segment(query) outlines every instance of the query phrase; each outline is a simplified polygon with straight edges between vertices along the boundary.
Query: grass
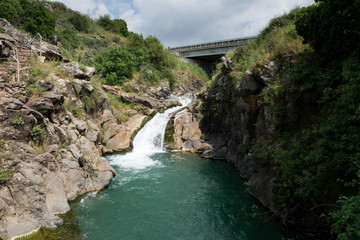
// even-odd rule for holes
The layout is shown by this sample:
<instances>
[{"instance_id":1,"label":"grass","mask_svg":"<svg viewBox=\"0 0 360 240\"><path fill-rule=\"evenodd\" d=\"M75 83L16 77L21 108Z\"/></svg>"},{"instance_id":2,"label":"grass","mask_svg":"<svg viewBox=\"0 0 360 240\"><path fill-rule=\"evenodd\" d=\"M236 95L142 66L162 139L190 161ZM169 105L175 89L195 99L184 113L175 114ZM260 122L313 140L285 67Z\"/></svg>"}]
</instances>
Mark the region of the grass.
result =
<instances>
[{"instance_id":1,"label":"grass","mask_svg":"<svg viewBox=\"0 0 360 240\"><path fill-rule=\"evenodd\" d=\"M12 171L7 170L3 169L0 168L0 184L2 184L10 180L11 180L13 174Z\"/></svg>"},{"instance_id":2,"label":"grass","mask_svg":"<svg viewBox=\"0 0 360 240\"><path fill-rule=\"evenodd\" d=\"M62 106L64 111L68 111L72 113L74 117L79 118L81 118L83 116L84 110L82 107L71 101L66 98L63 105Z\"/></svg>"},{"instance_id":3,"label":"grass","mask_svg":"<svg viewBox=\"0 0 360 240\"><path fill-rule=\"evenodd\" d=\"M192 63L185 62L181 60L177 59L177 67L172 71L176 79L178 79L178 83L184 84L186 87L191 88L193 84L193 81L196 80L200 82L204 85L208 82L209 82L209 77L204 70L197 65Z\"/></svg>"},{"instance_id":4,"label":"grass","mask_svg":"<svg viewBox=\"0 0 360 240\"><path fill-rule=\"evenodd\" d=\"M131 108L131 106L130 105L123 102L122 103L121 96L118 95L108 94L107 95L109 102L110 105L113 112L116 110L123 111L130 110Z\"/></svg>"},{"instance_id":5,"label":"grass","mask_svg":"<svg viewBox=\"0 0 360 240\"><path fill-rule=\"evenodd\" d=\"M128 113L124 112L119 112L116 117L118 125L119 124L123 123L127 121L128 121L130 117Z\"/></svg>"},{"instance_id":6,"label":"grass","mask_svg":"<svg viewBox=\"0 0 360 240\"><path fill-rule=\"evenodd\" d=\"M14 124L16 126L21 126L25 124L24 119L23 121L22 117L18 117L12 120L12 124Z\"/></svg>"},{"instance_id":7,"label":"grass","mask_svg":"<svg viewBox=\"0 0 360 240\"><path fill-rule=\"evenodd\" d=\"M288 54L295 55L309 48L309 46L302 43L302 39L296 32L295 27L293 23L288 25L280 28L276 28L268 34L264 36L262 40L254 40L248 44L239 47L235 50L231 52L226 56L230 57L233 61L235 66L234 68L234 72L238 72L240 77L247 71L256 70L257 67L268 63L268 62L277 58Z\"/></svg>"}]
</instances>

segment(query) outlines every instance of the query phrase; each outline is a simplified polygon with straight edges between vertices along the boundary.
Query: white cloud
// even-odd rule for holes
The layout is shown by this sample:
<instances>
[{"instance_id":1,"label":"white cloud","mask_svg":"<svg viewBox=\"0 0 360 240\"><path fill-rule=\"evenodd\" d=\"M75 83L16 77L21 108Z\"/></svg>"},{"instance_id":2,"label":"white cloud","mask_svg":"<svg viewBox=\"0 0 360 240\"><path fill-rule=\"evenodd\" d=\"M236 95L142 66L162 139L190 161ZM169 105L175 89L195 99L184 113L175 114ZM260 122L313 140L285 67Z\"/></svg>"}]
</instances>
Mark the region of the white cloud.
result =
<instances>
[{"instance_id":1,"label":"white cloud","mask_svg":"<svg viewBox=\"0 0 360 240\"><path fill-rule=\"evenodd\" d=\"M109 15L112 16L111 12L109 10L105 4L106 3L99 2L101 3L98 3L97 7L93 14L92 15L96 17L105 15Z\"/></svg>"},{"instance_id":2,"label":"white cloud","mask_svg":"<svg viewBox=\"0 0 360 240\"><path fill-rule=\"evenodd\" d=\"M274 17L289 11L298 5L305 6L313 3L313 0L296 0L292 1L288 0L186 0L134 0L134 9L129 10L122 12L119 16L127 21L130 30L146 35L154 35L161 39L165 46L173 46L224 39L249 36L258 34L261 29L265 27L269 20Z\"/></svg>"},{"instance_id":3,"label":"white cloud","mask_svg":"<svg viewBox=\"0 0 360 240\"><path fill-rule=\"evenodd\" d=\"M122 18L127 22L129 30L142 34L145 36L152 35L157 37L162 41L165 46L175 46L232 38L249 36L258 34L260 30L264 28L271 18L281 15L286 12L297 6L306 6L312 4L315 0L203 0L83 0L79 1L69 0L56 0L63 2L69 7L84 13L90 12L92 17L96 17L110 12L114 18Z\"/></svg>"}]
</instances>

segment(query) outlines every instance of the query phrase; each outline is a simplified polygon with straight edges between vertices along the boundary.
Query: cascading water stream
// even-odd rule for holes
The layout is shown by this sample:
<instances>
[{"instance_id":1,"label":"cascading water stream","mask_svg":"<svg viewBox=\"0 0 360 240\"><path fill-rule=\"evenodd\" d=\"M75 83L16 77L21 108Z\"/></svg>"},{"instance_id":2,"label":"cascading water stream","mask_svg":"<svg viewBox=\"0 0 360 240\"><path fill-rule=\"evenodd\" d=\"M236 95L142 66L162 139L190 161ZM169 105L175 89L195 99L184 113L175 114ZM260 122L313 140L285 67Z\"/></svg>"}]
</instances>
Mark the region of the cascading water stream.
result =
<instances>
[{"instance_id":1,"label":"cascading water stream","mask_svg":"<svg viewBox=\"0 0 360 240\"><path fill-rule=\"evenodd\" d=\"M153 154L165 151L163 146L165 130L167 124L173 113L183 108L189 104L191 100L189 97L179 97L180 106L175 107L168 109L162 113L157 113L138 133L135 137L133 143L133 150L125 155L116 155L109 157L109 161L114 165L118 165L124 169L135 170L143 169L152 166L160 164L159 162L152 159L149 157Z\"/></svg>"}]
</instances>

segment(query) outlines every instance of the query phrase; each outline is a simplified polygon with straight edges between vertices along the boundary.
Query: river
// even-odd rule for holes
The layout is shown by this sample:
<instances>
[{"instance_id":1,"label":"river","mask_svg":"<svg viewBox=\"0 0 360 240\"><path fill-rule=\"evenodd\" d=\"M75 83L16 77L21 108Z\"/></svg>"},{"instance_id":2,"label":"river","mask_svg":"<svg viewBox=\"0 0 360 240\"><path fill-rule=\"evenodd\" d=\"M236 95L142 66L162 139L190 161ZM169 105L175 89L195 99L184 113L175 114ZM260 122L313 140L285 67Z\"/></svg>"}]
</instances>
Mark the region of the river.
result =
<instances>
[{"instance_id":1,"label":"river","mask_svg":"<svg viewBox=\"0 0 360 240\"><path fill-rule=\"evenodd\" d=\"M285 230L270 217L273 216L260 206L247 193L248 183L240 177L234 167L224 162L203 159L195 154L177 152L173 153L165 151L163 147L163 142L165 127L172 113L181 108L175 107L157 115L143 127L134 140L134 147L132 151L124 155L114 155L107 157L118 173L107 190L96 193L88 194L77 204L73 208L78 218L78 223L83 234L83 238L89 240L181 240L189 239L210 240L280 240L293 240L308 239L309 236ZM185 106L188 100L183 99Z\"/></svg>"}]
</instances>

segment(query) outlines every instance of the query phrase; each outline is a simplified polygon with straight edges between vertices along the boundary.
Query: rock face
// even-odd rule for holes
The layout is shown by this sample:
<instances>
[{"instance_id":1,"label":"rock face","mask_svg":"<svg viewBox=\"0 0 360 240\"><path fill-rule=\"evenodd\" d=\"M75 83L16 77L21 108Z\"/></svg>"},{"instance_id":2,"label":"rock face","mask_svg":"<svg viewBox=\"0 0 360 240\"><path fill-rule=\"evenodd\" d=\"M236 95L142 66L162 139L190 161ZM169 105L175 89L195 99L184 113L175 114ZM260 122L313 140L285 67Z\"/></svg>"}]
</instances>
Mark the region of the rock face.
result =
<instances>
[{"instance_id":1,"label":"rock face","mask_svg":"<svg viewBox=\"0 0 360 240\"><path fill-rule=\"evenodd\" d=\"M280 63L272 61L262 67L259 72L247 72L238 80L235 89L232 83L234 76L230 76L232 68L231 60L227 58L222 58L221 76L219 75L216 81L206 94L199 97L203 99L202 111L196 110L200 107L196 104L190 105L189 108L177 113L173 121L174 131L173 137L175 149L202 153L202 157L228 161L234 164L243 177L250 179L250 183L249 192L263 203L264 206L273 210L273 195L271 189L271 170L261 167L261 159L256 159L253 154L252 146L261 141L264 135L271 134L276 127L276 120L265 104L260 94L263 88L272 84L278 73L277 69L280 69ZM200 111L204 117L199 121L196 116L198 116Z\"/></svg>"},{"instance_id":2,"label":"rock face","mask_svg":"<svg viewBox=\"0 0 360 240\"><path fill-rule=\"evenodd\" d=\"M201 153L212 149L212 146L201 139L202 133L199 127L199 121L196 116L191 110L195 110L194 105L190 105L190 107L186 108L175 114L172 120L174 128L173 139L174 143L172 148L184 151L196 152Z\"/></svg>"},{"instance_id":3,"label":"rock face","mask_svg":"<svg viewBox=\"0 0 360 240\"><path fill-rule=\"evenodd\" d=\"M85 67L84 72L80 67L80 65L76 62L67 62L69 63L62 64L58 66L58 70L59 69L70 76L71 76L78 79L89 79L94 75L96 74L96 69L91 67Z\"/></svg>"},{"instance_id":4,"label":"rock face","mask_svg":"<svg viewBox=\"0 0 360 240\"><path fill-rule=\"evenodd\" d=\"M180 104L177 99L173 96L167 96L170 98L160 100L150 97L144 98L146 97L141 97L135 94L123 93L121 95L121 100L126 103L135 103L140 104L147 108L154 109L161 112L165 110L167 108L176 106L180 105Z\"/></svg>"},{"instance_id":5,"label":"rock face","mask_svg":"<svg viewBox=\"0 0 360 240\"><path fill-rule=\"evenodd\" d=\"M100 190L109 185L116 173L107 160L101 157L101 147L98 143L98 135L100 135L100 128L90 120L86 121L77 119L68 115L64 115L62 108L64 101L64 96L54 92L48 92L45 97L29 101L28 95L25 84L14 82L0 82L0 168L5 169L12 172L12 177L10 181L0 185L0 238L8 239L30 233L42 226L53 227L62 224L62 220L53 214L66 212L69 208L68 202L87 192ZM67 148L64 144L71 140L71 144ZM42 147L36 146L43 139ZM33 142L32 147L27 141Z\"/></svg>"}]
</instances>

